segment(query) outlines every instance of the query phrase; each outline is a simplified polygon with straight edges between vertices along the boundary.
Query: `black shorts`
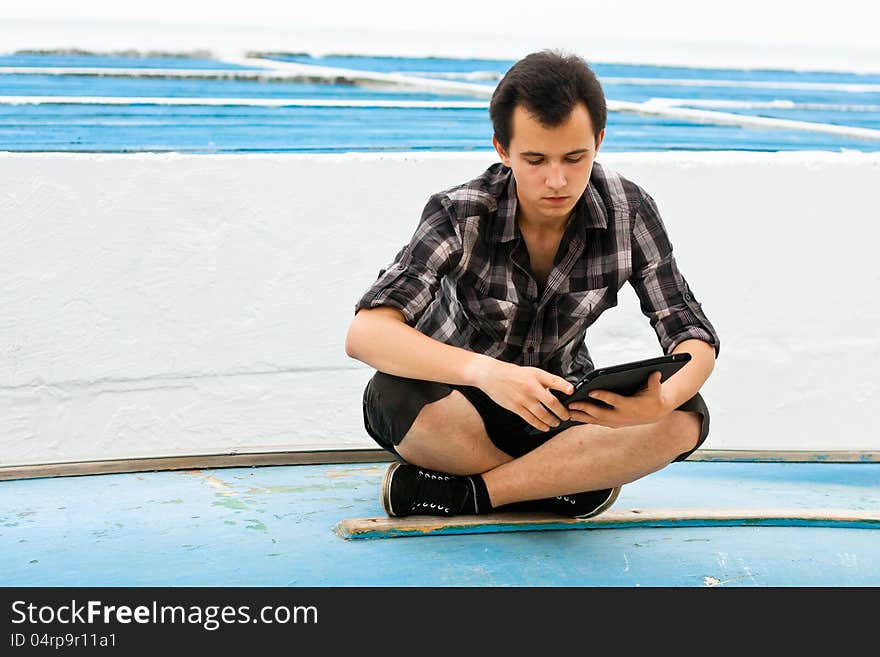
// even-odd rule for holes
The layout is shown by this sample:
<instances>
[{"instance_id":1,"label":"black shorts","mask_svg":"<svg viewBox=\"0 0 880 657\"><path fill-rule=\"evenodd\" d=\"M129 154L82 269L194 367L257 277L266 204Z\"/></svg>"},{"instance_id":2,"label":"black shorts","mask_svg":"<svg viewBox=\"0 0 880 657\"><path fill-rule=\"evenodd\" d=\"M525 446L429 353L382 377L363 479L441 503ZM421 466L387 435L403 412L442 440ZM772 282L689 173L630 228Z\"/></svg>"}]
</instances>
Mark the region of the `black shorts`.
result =
<instances>
[{"instance_id":1,"label":"black shorts","mask_svg":"<svg viewBox=\"0 0 880 657\"><path fill-rule=\"evenodd\" d=\"M365 388L363 396L363 415L366 432L383 448L396 455L395 446L399 444L409 430L423 406L443 398L458 389L475 408L483 420L488 437L501 450L515 458L531 451L565 429L554 429L535 435L528 432L530 425L518 415L498 405L479 388L446 384L399 377L377 371ZM707 407L701 395L697 394L676 409L696 412L702 416L702 426L699 441L693 449L678 456L674 461L682 461L702 445L708 435L710 418Z\"/></svg>"}]
</instances>

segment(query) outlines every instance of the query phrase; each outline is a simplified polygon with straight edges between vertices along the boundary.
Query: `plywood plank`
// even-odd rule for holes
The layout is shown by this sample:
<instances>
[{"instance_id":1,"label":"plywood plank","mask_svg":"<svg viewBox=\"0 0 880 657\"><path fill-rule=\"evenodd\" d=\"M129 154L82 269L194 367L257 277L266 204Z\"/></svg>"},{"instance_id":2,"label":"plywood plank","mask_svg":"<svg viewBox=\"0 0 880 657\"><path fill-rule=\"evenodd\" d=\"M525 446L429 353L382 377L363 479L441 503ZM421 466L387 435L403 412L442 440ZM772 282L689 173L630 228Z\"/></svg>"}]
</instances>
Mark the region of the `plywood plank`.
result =
<instances>
[{"instance_id":1,"label":"plywood plank","mask_svg":"<svg viewBox=\"0 0 880 657\"><path fill-rule=\"evenodd\" d=\"M646 527L814 526L823 527L880 528L880 510L822 509L716 508L611 509L597 517L581 520L540 513L498 513L479 516L457 516L449 518L427 516L356 518L343 520L334 527L334 532L343 539L386 538L416 536L525 531Z\"/></svg>"}]
</instances>

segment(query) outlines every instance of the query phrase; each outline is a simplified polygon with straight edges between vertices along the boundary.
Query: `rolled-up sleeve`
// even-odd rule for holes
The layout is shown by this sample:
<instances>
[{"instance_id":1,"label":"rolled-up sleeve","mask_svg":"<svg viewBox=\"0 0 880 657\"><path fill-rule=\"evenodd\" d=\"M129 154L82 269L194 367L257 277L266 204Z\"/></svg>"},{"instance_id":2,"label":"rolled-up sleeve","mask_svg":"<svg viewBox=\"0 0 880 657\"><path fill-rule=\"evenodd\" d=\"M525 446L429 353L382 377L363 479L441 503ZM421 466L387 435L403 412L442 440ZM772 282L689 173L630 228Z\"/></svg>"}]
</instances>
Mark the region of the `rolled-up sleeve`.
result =
<instances>
[{"instance_id":1,"label":"rolled-up sleeve","mask_svg":"<svg viewBox=\"0 0 880 657\"><path fill-rule=\"evenodd\" d=\"M390 264L380 270L376 281L363 295L354 307L355 315L360 309L390 306L402 311L408 325L415 326L434 298L443 276L457 264L461 256L461 241L455 230L450 211L442 202L440 195L434 195L429 200L410 242L401 249Z\"/></svg>"},{"instance_id":2,"label":"rolled-up sleeve","mask_svg":"<svg viewBox=\"0 0 880 657\"><path fill-rule=\"evenodd\" d=\"M665 353L669 354L680 343L689 339L700 339L712 345L715 349L716 359L720 353L720 339L717 332L702 310L702 306L698 301L678 268L672 252L672 246L654 200L646 194L635 216L632 237L632 274L629 280L639 298L642 312L649 320Z\"/></svg>"}]
</instances>

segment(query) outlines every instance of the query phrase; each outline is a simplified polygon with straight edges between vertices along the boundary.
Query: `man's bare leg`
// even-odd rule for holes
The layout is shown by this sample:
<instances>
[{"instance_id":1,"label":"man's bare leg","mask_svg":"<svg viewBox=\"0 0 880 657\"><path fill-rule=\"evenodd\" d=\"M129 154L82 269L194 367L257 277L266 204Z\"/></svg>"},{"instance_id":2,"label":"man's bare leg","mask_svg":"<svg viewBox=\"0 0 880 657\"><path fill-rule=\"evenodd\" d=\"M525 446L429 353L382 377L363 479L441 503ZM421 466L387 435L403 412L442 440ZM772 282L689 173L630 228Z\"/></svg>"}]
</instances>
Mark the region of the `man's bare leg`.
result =
<instances>
[{"instance_id":1,"label":"man's bare leg","mask_svg":"<svg viewBox=\"0 0 880 657\"><path fill-rule=\"evenodd\" d=\"M544 498L623 485L663 468L697 443L701 426L699 413L676 411L657 423L612 429L588 424L572 427L558 434L541 446L517 459L498 449L489 439L479 414L461 393L453 391L450 395L424 407L397 449L398 453L409 462L427 468L454 474L470 474L481 473L494 507L519 501Z\"/></svg>"},{"instance_id":2,"label":"man's bare leg","mask_svg":"<svg viewBox=\"0 0 880 657\"><path fill-rule=\"evenodd\" d=\"M529 453L484 473L483 476L493 507L527 499L537 499L586 491L610 488L632 482L668 465L679 455L693 448L699 437L701 426L699 414L687 411L675 411L657 423L612 429L607 427L586 424L569 428Z\"/></svg>"},{"instance_id":3,"label":"man's bare leg","mask_svg":"<svg viewBox=\"0 0 880 657\"><path fill-rule=\"evenodd\" d=\"M429 469L458 475L481 474L514 458L497 448L488 437L481 416L464 395L455 389L451 394L437 401L424 406L396 450L408 462Z\"/></svg>"}]
</instances>

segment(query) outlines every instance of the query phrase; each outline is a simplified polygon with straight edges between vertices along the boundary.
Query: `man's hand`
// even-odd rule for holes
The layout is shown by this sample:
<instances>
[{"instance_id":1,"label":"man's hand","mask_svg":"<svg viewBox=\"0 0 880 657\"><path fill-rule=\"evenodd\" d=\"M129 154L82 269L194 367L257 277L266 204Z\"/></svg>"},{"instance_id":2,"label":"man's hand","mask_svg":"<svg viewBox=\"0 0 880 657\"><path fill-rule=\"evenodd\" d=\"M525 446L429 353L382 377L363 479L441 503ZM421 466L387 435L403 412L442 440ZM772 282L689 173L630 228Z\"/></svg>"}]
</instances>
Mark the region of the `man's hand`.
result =
<instances>
[{"instance_id":1,"label":"man's hand","mask_svg":"<svg viewBox=\"0 0 880 657\"><path fill-rule=\"evenodd\" d=\"M561 420L568 420L570 416L569 412L554 394L549 391L554 389L570 395L574 387L564 379L538 368L521 366L485 357L480 363L473 377L476 386L502 407L518 415L530 425L542 431L546 431L559 425Z\"/></svg>"},{"instance_id":2,"label":"man's hand","mask_svg":"<svg viewBox=\"0 0 880 657\"><path fill-rule=\"evenodd\" d=\"M572 402L567 406L571 413L571 419L579 422L599 425L614 428L654 423L666 417L673 409L669 408L669 403L663 393L660 381L662 374L658 371L651 374L645 386L631 396L620 395L609 391L601 390L591 391L588 396L609 404L614 408L608 408L585 401Z\"/></svg>"}]
</instances>

